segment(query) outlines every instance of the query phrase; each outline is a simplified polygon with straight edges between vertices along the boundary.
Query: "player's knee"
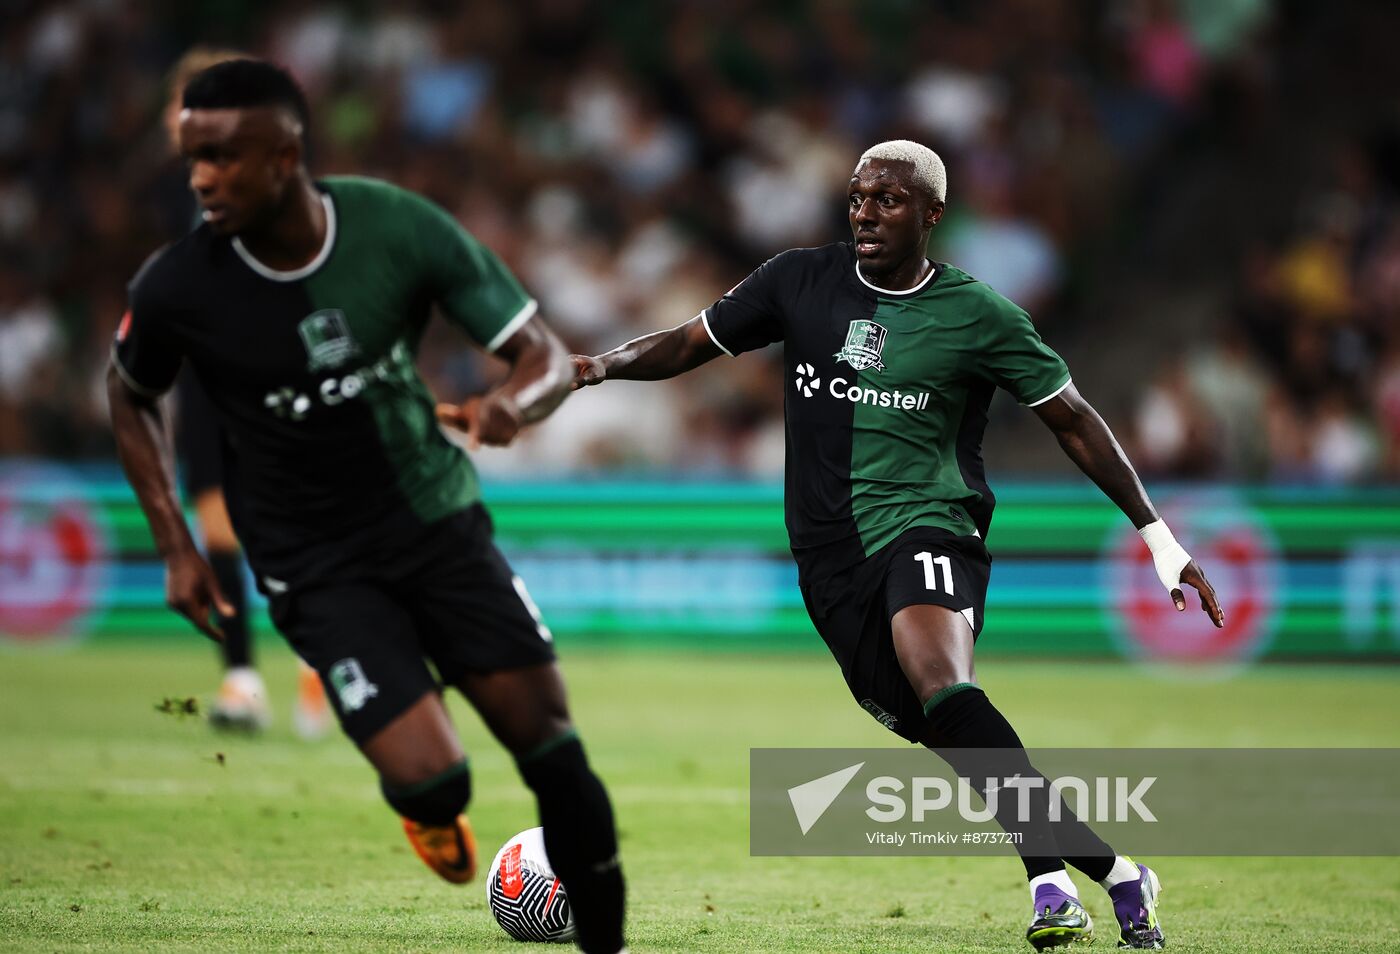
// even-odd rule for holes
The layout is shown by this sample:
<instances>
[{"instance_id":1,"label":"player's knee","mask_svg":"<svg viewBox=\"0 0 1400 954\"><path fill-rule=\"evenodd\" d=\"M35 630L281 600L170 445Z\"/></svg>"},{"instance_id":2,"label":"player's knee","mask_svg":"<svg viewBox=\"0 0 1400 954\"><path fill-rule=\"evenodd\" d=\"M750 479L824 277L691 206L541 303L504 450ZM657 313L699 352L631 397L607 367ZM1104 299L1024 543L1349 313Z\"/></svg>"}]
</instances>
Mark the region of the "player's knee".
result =
<instances>
[{"instance_id":1,"label":"player's knee","mask_svg":"<svg viewBox=\"0 0 1400 954\"><path fill-rule=\"evenodd\" d=\"M381 779L381 789L388 804L403 817L427 825L448 825L466 808L471 796L471 778L468 762L464 759L444 772L415 785L391 785Z\"/></svg>"}]
</instances>

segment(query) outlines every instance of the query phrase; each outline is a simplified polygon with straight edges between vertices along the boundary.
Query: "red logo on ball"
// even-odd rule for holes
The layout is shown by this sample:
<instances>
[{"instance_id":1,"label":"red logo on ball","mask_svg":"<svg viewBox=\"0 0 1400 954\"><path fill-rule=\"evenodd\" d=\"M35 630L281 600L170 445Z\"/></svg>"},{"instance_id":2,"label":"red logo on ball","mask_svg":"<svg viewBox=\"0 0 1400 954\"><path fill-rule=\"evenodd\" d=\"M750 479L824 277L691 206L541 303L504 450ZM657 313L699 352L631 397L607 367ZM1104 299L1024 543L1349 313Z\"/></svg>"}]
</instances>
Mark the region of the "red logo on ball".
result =
<instances>
[{"instance_id":1,"label":"red logo on ball","mask_svg":"<svg viewBox=\"0 0 1400 954\"><path fill-rule=\"evenodd\" d=\"M517 843L511 846L502 858L499 873L502 893L505 898L513 900L519 897L523 890L523 875L521 861L522 848L521 844Z\"/></svg>"}]
</instances>

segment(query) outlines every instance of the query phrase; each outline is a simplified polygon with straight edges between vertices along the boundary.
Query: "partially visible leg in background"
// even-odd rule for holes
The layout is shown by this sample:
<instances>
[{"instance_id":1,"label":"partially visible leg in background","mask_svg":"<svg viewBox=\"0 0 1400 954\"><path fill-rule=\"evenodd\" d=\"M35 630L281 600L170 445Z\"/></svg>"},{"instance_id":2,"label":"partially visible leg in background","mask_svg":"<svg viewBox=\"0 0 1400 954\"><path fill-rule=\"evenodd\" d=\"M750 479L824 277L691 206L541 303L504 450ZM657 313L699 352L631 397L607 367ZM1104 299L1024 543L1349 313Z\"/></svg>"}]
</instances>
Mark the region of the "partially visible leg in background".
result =
<instances>
[{"instance_id":1,"label":"partially visible leg in background","mask_svg":"<svg viewBox=\"0 0 1400 954\"><path fill-rule=\"evenodd\" d=\"M315 670L300 659L298 665L298 684L296 704L293 713L293 726L299 736L309 741L325 736L332 726L333 719L322 682Z\"/></svg>"},{"instance_id":2,"label":"partially visible leg in background","mask_svg":"<svg viewBox=\"0 0 1400 954\"><path fill-rule=\"evenodd\" d=\"M251 635L246 612L247 599L241 550L229 518L221 488L213 487L197 493L194 502L195 514L204 540L206 555L224 596L235 609L233 616L219 616L225 640L220 644L225 670L224 680L210 714L210 723L220 728L256 731L266 728L271 723L271 711L264 682L254 666Z\"/></svg>"}]
</instances>

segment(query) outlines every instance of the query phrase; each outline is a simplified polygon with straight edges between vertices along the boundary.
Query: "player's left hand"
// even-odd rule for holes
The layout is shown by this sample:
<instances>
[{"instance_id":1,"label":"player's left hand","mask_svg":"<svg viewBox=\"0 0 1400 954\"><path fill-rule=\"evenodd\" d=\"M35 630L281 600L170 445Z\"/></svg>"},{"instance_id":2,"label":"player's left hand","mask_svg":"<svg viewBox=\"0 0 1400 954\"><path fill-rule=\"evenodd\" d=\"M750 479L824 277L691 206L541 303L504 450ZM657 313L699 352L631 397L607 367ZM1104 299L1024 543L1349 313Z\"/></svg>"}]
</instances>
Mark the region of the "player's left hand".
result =
<instances>
[{"instance_id":1,"label":"player's left hand","mask_svg":"<svg viewBox=\"0 0 1400 954\"><path fill-rule=\"evenodd\" d=\"M475 450L484 444L491 446L507 446L513 441L525 423L523 414L514 400L504 393L494 392L469 398L459 405L437 404L436 415L440 423L465 432L469 448Z\"/></svg>"},{"instance_id":2,"label":"player's left hand","mask_svg":"<svg viewBox=\"0 0 1400 954\"><path fill-rule=\"evenodd\" d=\"M1223 628L1224 615L1214 590L1200 567L1194 560L1190 560L1181 571L1179 577L1180 582L1190 586L1198 591L1202 610L1208 615L1217 628ZM1186 601L1182 588L1172 588L1171 596L1178 612L1186 611Z\"/></svg>"},{"instance_id":3,"label":"player's left hand","mask_svg":"<svg viewBox=\"0 0 1400 954\"><path fill-rule=\"evenodd\" d=\"M599 358L571 353L570 358L574 366L575 376L571 385L572 391L602 383L606 378L607 368Z\"/></svg>"}]
</instances>

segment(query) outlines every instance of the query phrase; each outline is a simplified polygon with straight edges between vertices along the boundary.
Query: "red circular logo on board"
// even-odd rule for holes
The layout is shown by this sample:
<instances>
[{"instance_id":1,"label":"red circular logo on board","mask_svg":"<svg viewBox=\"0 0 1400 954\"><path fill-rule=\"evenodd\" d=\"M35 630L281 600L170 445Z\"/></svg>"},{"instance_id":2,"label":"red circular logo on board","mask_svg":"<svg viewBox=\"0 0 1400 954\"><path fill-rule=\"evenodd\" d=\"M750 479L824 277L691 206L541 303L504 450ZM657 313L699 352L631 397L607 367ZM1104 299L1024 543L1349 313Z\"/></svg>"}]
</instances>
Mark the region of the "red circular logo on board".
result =
<instances>
[{"instance_id":1,"label":"red circular logo on board","mask_svg":"<svg viewBox=\"0 0 1400 954\"><path fill-rule=\"evenodd\" d=\"M101 605L106 592L110 549L100 510L90 501L82 483L67 472L51 466L21 465L0 469L0 638L33 644L69 638L83 633L94 609Z\"/></svg>"},{"instance_id":2,"label":"red circular logo on board","mask_svg":"<svg viewBox=\"0 0 1400 954\"><path fill-rule=\"evenodd\" d=\"M1272 636L1278 606L1280 554L1271 534L1251 509L1235 500L1179 498L1160 511L1176 537L1202 568L1214 588L1225 615L1224 627L1218 630L1201 609L1198 594L1191 586L1182 586L1188 609L1179 613L1158 578L1148 548L1130 524L1113 531L1105 553L1108 586L1113 609L1113 631L1118 634L1126 654L1134 657L1173 662L1229 662L1253 658L1263 651Z\"/></svg>"}]
</instances>

